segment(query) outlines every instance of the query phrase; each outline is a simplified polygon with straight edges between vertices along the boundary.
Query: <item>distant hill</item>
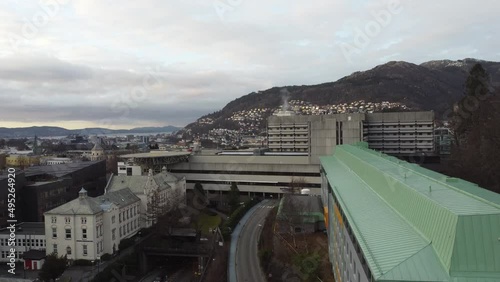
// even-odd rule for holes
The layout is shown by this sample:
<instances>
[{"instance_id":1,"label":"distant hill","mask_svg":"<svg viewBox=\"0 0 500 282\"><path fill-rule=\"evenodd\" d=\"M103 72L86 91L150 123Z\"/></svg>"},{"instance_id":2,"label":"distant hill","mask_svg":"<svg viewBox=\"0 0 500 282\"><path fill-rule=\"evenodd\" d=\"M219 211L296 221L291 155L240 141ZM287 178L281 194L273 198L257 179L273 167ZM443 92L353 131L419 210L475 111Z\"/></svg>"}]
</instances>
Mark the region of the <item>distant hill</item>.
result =
<instances>
[{"instance_id":1,"label":"distant hill","mask_svg":"<svg viewBox=\"0 0 500 282\"><path fill-rule=\"evenodd\" d=\"M142 127L134 128L129 130L125 129L120 129L116 130L103 128L88 128L71 130L60 127L41 126L41 127L33 126L35 127L17 128L10 128L0 127L0 138L28 137L32 137L36 135L40 137L51 136L63 136L75 134L86 135L95 135L118 134L124 134L135 133L144 134L162 132L174 132L179 130L180 128L174 126L154 127Z\"/></svg>"},{"instance_id":2,"label":"distant hill","mask_svg":"<svg viewBox=\"0 0 500 282\"><path fill-rule=\"evenodd\" d=\"M283 102L283 89L287 89L289 100L302 100L318 105L346 103L362 100L369 102L381 102L385 101L402 103L415 110L432 110L436 112L436 118L440 119L464 93L464 83L472 66L478 62L489 72L493 85L500 86L500 63L473 59L466 59L457 61L443 60L426 62L419 65L400 61L393 61L373 68L369 70L356 72L337 81L313 85L275 87L264 91L254 92L239 98L229 103L221 110L204 116L199 119L208 118L214 120L213 124L205 124L194 122L185 127L196 133L203 133L213 128L238 128L235 123L227 119L235 112L260 108L278 108Z\"/></svg>"}]
</instances>

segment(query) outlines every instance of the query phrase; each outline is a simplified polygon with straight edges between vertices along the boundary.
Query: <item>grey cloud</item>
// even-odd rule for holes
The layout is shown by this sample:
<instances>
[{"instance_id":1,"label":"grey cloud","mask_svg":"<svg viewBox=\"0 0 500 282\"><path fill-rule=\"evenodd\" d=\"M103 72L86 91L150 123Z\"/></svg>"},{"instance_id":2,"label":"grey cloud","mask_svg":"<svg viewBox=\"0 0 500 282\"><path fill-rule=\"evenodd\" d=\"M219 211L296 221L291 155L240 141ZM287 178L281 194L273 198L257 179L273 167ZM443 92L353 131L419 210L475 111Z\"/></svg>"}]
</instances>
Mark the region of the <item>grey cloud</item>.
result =
<instances>
[{"instance_id":1,"label":"grey cloud","mask_svg":"<svg viewBox=\"0 0 500 282\"><path fill-rule=\"evenodd\" d=\"M34 39L23 44L22 53L9 52L9 43L0 37L0 99L10 98L9 107L0 103L0 120L79 120L120 119L132 123L134 119L153 122L156 118L178 124L191 122L201 115L219 109L228 102L242 95L274 86L310 84L332 81L356 71L369 69L388 60L398 59L418 63L434 59L460 59L471 56L488 60L497 60L500 41L496 33L500 26L496 11L500 8L500 3L493 0L485 0L471 9L469 2L448 0L438 1L400 1L403 8L367 45L352 57L352 62L347 61L339 47L341 43L353 43L357 28L363 29L367 23L375 20L374 14L384 9L391 0L324 1L243 1L225 14L226 21L222 21L213 7L213 1L194 0L176 1L149 0L141 1L121 1L119 5L109 0L75 0L61 10L54 22L42 28ZM22 16L30 18L37 8L35 2L33 9L9 9L8 5L0 7L0 34L19 31ZM144 88L144 80L154 82L143 101L130 101L135 90ZM118 103L127 104L131 109L127 117L119 117L111 108Z\"/></svg>"}]
</instances>

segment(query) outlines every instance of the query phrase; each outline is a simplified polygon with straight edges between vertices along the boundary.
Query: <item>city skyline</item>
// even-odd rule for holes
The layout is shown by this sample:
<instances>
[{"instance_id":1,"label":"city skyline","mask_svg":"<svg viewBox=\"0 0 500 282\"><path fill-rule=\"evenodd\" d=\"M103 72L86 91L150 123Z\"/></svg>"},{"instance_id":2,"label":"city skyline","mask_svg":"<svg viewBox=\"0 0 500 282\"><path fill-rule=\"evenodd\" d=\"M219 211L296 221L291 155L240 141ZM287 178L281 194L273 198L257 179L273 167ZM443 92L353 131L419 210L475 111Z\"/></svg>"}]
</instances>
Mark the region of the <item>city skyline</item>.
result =
<instances>
[{"instance_id":1,"label":"city skyline","mask_svg":"<svg viewBox=\"0 0 500 282\"><path fill-rule=\"evenodd\" d=\"M0 127L59 126L71 129L88 127L125 128L171 125L184 126L201 116L220 109L228 102L251 92L277 86L313 84L333 81L357 71L366 70L391 60L401 60L419 64L429 60L474 58L498 62L500 42L494 33L500 26L495 14L500 4L493 1L486 1L470 10L470 4L447 1L434 2L372 1L322 1L313 4L305 1L268 3L261 1L177 1L170 3L147 1L138 6L133 1L122 1L119 6L110 1L70 1L24 2L12 0L1 4L0 47L0 97L5 101L0 112Z\"/></svg>"}]
</instances>

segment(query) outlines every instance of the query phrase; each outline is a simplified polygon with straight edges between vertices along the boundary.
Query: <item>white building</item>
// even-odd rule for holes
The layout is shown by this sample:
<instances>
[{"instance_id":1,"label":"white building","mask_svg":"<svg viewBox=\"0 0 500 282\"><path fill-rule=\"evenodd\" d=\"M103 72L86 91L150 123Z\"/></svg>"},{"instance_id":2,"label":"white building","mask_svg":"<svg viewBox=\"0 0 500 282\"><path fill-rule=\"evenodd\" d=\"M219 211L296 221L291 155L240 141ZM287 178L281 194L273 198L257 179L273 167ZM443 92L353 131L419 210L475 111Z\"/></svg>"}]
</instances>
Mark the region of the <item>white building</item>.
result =
<instances>
[{"instance_id":1,"label":"white building","mask_svg":"<svg viewBox=\"0 0 500 282\"><path fill-rule=\"evenodd\" d=\"M117 162L118 170L118 174L121 175L126 175L130 176L135 175L142 175L142 170L141 166L132 164L132 163L121 162Z\"/></svg>"},{"instance_id":2,"label":"white building","mask_svg":"<svg viewBox=\"0 0 500 282\"><path fill-rule=\"evenodd\" d=\"M153 175L153 172L150 168L148 175L124 175L120 174L112 177L109 181L106 190L105 195L114 191L119 191L123 189L130 189L135 195L141 199L141 215L140 222L141 228L145 228L150 227L153 223L154 219L150 208L154 201L157 200L159 205L164 209L161 210L167 211L171 209L177 204L186 202L186 179L177 177L171 173L167 172L165 168L160 173Z\"/></svg>"},{"instance_id":3,"label":"white building","mask_svg":"<svg viewBox=\"0 0 500 282\"><path fill-rule=\"evenodd\" d=\"M16 228L15 235L15 245L16 255L15 260L23 261L22 254L30 250L45 250L46 246L44 223L40 222L27 222L19 224ZM0 262L9 262L8 254L9 256L9 250L14 247L8 245L11 233L9 229L4 228L0 230Z\"/></svg>"},{"instance_id":4,"label":"white building","mask_svg":"<svg viewBox=\"0 0 500 282\"><path fill-rule=\"evenodd\" d=\"M112 253L118 250L120 240L131 237L139 231L140 227L139 221L140 215L140 200L129 188L111 192L95 198L88 197L83 187L78 198L45 213L46 254L55 252L59 255L66 255L69 260L83 259L90 260L96 260L105 253Z\"/></svg>"},{"instance_id":5,"label":"white building","mask_svg":"<svg viewBox=\"0 0 500 282\"><path fill-rule=\"evenodd\" d=\"M105 159L106 158L104 149L102 147L99 142L97 142L91 151L91 153L90 160L92 161Z\"/></svg>"},{"instance_id":6,"label":"white building","mask_svg":"<svg viewBox=\"0 0 500 282\"><path fill-rule=\"evenodd\" d=\"M55 158L50 158L45 160L45 164L48 165L54 165L59 164L72 163L73 161L69 158L57 157L53 157Z\"/></svg>"}]
</instances>

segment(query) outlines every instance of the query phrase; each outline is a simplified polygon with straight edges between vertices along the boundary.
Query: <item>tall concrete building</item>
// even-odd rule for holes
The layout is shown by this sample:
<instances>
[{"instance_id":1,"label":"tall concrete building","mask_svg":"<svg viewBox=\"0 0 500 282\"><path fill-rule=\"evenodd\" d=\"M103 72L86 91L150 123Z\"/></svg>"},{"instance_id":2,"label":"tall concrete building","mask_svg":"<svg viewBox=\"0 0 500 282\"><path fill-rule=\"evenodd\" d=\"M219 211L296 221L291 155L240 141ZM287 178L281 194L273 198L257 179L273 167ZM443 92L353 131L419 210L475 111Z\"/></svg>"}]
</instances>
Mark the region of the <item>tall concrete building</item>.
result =
<instances>
[{"instance_id":1,"label":"tall concrete building","mask_svg":"<svg viewBox=\"0 0 500 282\"><path fill-rule=\"evenodd\" d=\"M271 152L275 152L296 153L310 157L310 162L314 164L319 164L319 156L332 155L335 145L344 144L351 144L363 140L363 122L365 118L364 114L357 113L349 114L319 115L320 116L304 115L274 116L269 117L268 122L268 147Z\"/></svg>"},{"instance_id":2,"label":"tall concrete building","mask_svg":"<svg viewBox=\"0 0 500 282\"><path fill-rule=\"evenodd\" d=\"M372 282L377 281L435 281L458 282L489 282L500 281L500 195L483 189L472 183L440 174L369 149L366 143L357 145L342 145L337 147L334 156L321 157L322 196L327 227L329 247L329 255L336 281Z\"/></svg>"},{"instance_id":3,"label":"tall concrete building","mask_svg":"<svg viewBox=\"0 0 500 282\"><path fill-rule=\"evenodd\" d=\"M417 154L434 154L434 114L431 110L427 112L400 112L376 113L366 114L363 131L364 135L364 140L368 142L370 148L389 154L403 156L409 156Z\"/></svg>"},{"instance_id":4,"label":"tall concrete building","mask_svg":"<svg viewBox=\"0 0 500 282\"><path fill-rule=\"evenodd\" d=\"M433 135L434 113L430 112L358 113L352 113L314 116L306 115L272 116L268 118L268 144L270 152L280 152L300 154L309 156L311 163L318 164L320 156L332 155L336 145L351 144L362 141L367 141L370 147L385 153L403 156L409 156L419 154L434 154L434 139Z\"/></svg>"}]
</instances>

